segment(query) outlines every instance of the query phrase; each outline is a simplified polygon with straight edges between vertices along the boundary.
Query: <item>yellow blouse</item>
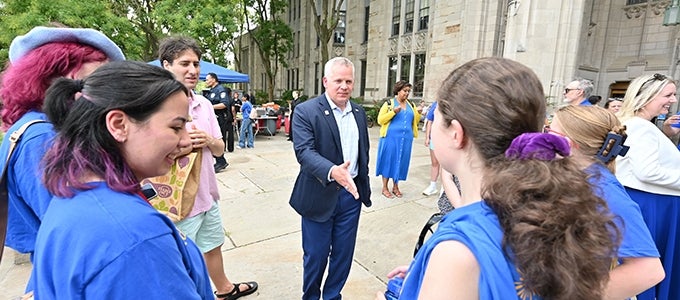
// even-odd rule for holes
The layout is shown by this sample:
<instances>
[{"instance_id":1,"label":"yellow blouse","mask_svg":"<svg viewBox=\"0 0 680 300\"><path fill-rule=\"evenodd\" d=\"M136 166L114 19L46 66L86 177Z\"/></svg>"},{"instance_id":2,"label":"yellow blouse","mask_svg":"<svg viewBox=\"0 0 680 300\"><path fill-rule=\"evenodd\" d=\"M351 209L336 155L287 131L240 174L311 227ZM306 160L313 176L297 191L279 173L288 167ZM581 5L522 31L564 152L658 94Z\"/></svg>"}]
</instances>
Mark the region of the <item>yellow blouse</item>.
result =
<instances>
[{"instance_id":1,"label":"yellow blouse","mask_svg":"<svg viewBox=\"0 0 680 300\"><path fill-rule=\"evenodd\" d=\"M398 101L395 96L390 102L386 101L382 105L378 115L377 122L381 125L380 132L380 137L385 137L389 126L392 119L396 114L394 110L395 105L398 105ZM411 101L410 102L407 98L407 102L411 107L414 113L413 124L413 132L414 138L418 138L418 130L417 126L420 119L421 115Z\"/></svg>"}]
</instances>

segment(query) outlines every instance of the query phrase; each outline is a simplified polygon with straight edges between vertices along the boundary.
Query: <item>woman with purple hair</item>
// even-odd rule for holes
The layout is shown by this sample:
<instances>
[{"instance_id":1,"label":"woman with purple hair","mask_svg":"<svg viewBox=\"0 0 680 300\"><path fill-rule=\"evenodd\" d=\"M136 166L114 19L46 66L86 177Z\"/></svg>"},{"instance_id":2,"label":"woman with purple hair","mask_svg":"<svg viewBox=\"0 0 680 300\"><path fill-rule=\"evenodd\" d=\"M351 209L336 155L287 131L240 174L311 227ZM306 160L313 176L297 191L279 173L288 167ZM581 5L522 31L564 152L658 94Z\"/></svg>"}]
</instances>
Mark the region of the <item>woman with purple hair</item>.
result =
<instances>
[{"instance_id":1,"label":"woman with purple hair","mask_svg":"<svg viewBox=\"0 0 680 300\"><path fill-rule=\"evenodd\" d=\"M112 62L101 67L84 80L57 79L47 92L44 109L49 118L60 116L55 142L43 157L44 171L42 178L47 189L54 197L44 215L37 235L32 277L34 281L36 298L54 299L214 299L202 254L196 245L177 230L171 220L154 209L141 189L139 182L145 178L166 174L184 148L192 147L185 125L189 118L188 90L168 71L140 62Z\"/></svg>"}]
</instances>

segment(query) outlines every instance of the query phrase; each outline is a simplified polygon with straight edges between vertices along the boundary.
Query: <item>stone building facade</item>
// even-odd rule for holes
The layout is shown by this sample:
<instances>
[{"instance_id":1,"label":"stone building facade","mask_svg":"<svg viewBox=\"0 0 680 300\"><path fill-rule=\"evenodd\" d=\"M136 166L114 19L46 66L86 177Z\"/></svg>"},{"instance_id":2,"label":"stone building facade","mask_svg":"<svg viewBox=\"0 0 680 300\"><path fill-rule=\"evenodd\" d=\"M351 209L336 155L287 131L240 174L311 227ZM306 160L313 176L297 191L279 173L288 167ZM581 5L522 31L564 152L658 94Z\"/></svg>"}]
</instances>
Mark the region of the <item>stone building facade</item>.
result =
<instances>
[{"instance_id":1,"label":"stone building facade","mask_svg":"<svg viewBox=\"0 0 680 300\"><path fill-rule=\"evenodd\" d=\"M434 101L439 84L451 70L472 59L488 56L501 56L522 62L532 68L542 81L549 104L557 105L562 101L564 86L574 78L580 77L592 80L595 86L594 94L609 97L621 96L630 80L642 74L661 73L676 78L680 51L680 26L662 26L663 14L671 0L446 0L345 0L343 4L343 16L336 31L330 56L346 56L355 63L356 81L353 97L363 97L366 101L381 99L391 96L393 83L403 78L414 84L412 100ZM294 49L287 57L288 66L277 75L275 91L279 94L287 90L298 89L311 96L322 93L323 66L313 23L313 11L306 0L289 0L288 22L294 33ZM264 89L263 70L254 47L243 37L243 45L237 53L241 58L241 71L251 74L250 90Z\"/></svg>"}]
</instances>

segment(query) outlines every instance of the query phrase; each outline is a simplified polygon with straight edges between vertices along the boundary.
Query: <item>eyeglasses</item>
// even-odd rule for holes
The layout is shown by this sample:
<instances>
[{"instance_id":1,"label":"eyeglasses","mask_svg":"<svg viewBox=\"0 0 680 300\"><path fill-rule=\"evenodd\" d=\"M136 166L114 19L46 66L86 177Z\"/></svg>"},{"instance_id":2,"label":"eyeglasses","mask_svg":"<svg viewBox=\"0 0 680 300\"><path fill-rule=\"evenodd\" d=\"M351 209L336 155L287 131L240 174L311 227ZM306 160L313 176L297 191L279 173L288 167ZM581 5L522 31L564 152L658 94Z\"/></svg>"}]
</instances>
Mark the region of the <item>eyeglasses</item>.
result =
<instances>
[{"instance_id":1,"label":"eyeglasses","mask_svg":"<svg viewBox=\"0 0 680 300\"><path fill-rule=\"evenodd\" d=\"M646 87L648 84L658 80L659 81L663 81L667 79L667 76L663 75L664 74L655 73L652 78L649 79L642 84L636 95L637 96L644 90L646 90Z\"/></svg>"},{"instance_id":2,"label":"eyeglasses","mask_svg":"<svg viewBox=\"0 0 680 300\"><path fill-rule=\"evenodd\" d=\"M568 93L573 90L581 90L578 88L565 88L564 92L565 94Z\"/></svg>"},{"instance_id":3,"label":"eyeglasses","mask_svg":"<svg viewBox=\"0 0 680 300\"><path fill-rule=\"evenodd\" d=\"M560 132L555 131L550 128L551 127L547 125L543 127L543 133L551 133L559 136L566 137L566 135Z\"/></svg>"}]
</instances>

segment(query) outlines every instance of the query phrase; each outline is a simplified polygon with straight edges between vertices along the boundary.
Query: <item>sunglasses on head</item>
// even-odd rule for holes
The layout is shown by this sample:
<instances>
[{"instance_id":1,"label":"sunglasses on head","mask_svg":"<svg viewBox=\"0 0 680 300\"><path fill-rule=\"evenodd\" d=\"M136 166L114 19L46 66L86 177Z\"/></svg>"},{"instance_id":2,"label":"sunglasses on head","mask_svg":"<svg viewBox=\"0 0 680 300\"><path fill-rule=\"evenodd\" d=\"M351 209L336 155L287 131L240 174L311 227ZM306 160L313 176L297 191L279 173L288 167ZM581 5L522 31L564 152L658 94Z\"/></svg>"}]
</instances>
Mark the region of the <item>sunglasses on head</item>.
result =
<instances>
[{"instance_id":1,"label":"sunglasses on head","mask_svg":"<svg viewBox=\"0 0 680 300\"><path fill-rule=\"evenodd\" d=\"M664 74L655 73L652 78L649 79L642 84L636 95L636 96L640 95L641 92L646 89L646 86L651 83L658 80L659 81L663 81L667 79L667 76L663 75Z\"/></svg>"}]
</instances>

